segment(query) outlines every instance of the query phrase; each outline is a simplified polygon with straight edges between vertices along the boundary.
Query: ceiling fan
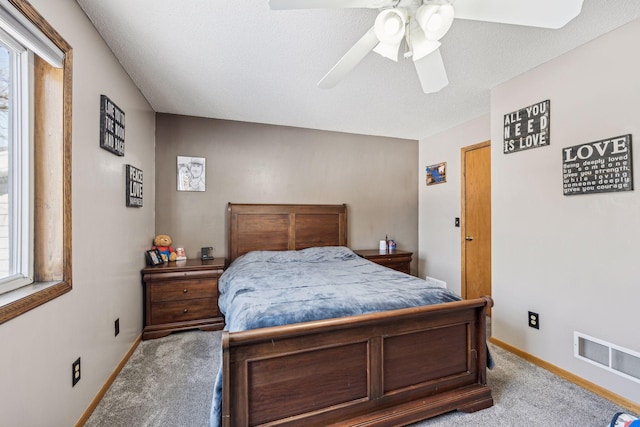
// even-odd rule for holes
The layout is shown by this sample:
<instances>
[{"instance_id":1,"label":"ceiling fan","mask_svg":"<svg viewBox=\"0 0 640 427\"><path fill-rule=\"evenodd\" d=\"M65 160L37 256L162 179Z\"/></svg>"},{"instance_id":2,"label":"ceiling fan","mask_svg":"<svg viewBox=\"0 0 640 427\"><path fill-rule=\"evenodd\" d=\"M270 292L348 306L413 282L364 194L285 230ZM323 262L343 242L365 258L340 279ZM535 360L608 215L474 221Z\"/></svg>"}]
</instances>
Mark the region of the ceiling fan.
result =
<instances>
[{"instance_id":1,"label":"ceiling fan","mask_svg":"<svg viewBox=\"0 0 640 427\"><path fill-rule=\"evenodd\" d=\"M405 43L405 52L403 56L413 60L424 93L434 93L447 86L448 80L443 61L439 51L440 41L452 25L454 18L556 29L562 27L578 15L582 9L583 0L371 0L268 0L271 10L326 8L371 8L380 10L373 25L317 84L324 89L333 87L352 70L369 52L373 51L389 59L397 61L401 44Z\"/></svg>"}]
</instances>

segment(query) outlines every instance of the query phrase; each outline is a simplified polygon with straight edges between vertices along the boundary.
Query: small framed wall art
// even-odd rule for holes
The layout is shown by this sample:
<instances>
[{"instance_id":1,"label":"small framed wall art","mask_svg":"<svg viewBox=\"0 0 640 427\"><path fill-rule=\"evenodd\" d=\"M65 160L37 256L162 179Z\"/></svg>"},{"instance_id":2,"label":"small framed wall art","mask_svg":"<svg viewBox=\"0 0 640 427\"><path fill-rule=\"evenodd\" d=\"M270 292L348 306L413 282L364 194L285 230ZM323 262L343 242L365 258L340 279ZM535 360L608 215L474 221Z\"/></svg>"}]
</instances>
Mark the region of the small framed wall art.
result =
<instances>
[{"instance_id":1,"label":"small framed wall art","mask_svg":"<svg viewBox=\"0 0 640 427\"><path fill-rule=\"evenodd\" d=\"M426 167L426 184L427 186L446 182L446 162L436 164L432 165Z\"/></svg>"},{"instance_id":2,"label":"small framed wall art","mask_svg":"<svg viewBox=\"0 0 640 427\"><path fill-rule=\"evenodd\" d=\"M177 191L200 191L204 192L206 188L206 159L202 157L197 157L177 156Z\"/></svg>"}]
</instances>

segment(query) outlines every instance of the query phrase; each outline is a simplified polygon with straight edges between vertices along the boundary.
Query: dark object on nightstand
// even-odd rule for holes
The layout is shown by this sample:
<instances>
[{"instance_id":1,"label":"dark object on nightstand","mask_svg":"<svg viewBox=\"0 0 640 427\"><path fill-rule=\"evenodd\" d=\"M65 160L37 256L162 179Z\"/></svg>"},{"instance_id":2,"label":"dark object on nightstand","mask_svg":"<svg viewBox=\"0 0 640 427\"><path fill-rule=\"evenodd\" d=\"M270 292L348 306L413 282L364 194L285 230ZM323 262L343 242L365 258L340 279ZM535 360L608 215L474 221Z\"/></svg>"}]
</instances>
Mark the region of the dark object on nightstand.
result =
<instances>
[{"instance_id":1,"label":"dark object on nightstand","mask_svg":"<svg viewBox=\"0 0 640 427\"><path fill-rule=\"evenodd\" d=\"M214 260L206 261L195 259L171 262L156 266L151 266L141 270L144 289L144 327L142 339L149 339L163 337L174 331L197 328L208 331L224 329L224 318L218 307L218 279L226 266L226 258L219 258Z\"/></svg>"},{"instance_id":2,"label":"dark object on nightstand","mask_svg":"<svg viewBox=\"0 0 640 427\"><path fill-rule=\"evenodd\" d=\"M412 258L412 252L409 252L401 250L382 252L378 249L368 249L364 250L353 250L356 254L364 258L373 262L410 275L410 266Z\"/></svg>"},{"instance_id":3,"label":"dark object on nightstand","mask_svg":"<svg viewBox=\"0 0 640 427\"><path fill-rule=\"evenodd\" d=\"M202 247L201 250L201 260L205 261L206 260L212 260L214 259L213 252L213 247Z\"/></svg>"}]
</instances>

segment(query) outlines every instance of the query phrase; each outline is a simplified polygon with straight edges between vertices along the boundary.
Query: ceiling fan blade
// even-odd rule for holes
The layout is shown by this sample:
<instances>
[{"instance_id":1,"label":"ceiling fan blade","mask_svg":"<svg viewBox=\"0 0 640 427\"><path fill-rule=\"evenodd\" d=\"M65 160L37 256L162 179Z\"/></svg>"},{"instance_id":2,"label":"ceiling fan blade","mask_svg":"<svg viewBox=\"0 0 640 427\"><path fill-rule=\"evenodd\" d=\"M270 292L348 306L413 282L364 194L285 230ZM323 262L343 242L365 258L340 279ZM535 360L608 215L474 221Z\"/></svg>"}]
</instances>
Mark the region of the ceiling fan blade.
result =
<instances>
[{"instance_id":1,"label":"ceiling fan blade","mask_svg":"<svg viewBox=\"0 0 640 427\"><path fill-rule=\"evenodd\" d=\"M386 7L393 3L391 0L269 0L269 5L272 10L304 9L323 8L372 8L376 9Z\"/></svg>"},{"instance_id":2,"label":"ceiling fan blade","mask_svg":"<svg viewBox=\"0 0 640 427\"><path fill-rule=\"evenodd\" d=\"M354 44L351 48L318 83L318 87L325 89L332 88L354 68L379 42L374 30L373 26L365 35Z\"/></svg>"},{"instance_id":3,"label":"ceiling fan blade","mask_svg":"<svg viewBox=\"0 0 640 427\"><path fill-rule=\"evenodd\" d=\"M414 62L415 67L424 93L434 93L439 91L448 85L449 83L444 65L439 49L438 49L428 55Z\"/></svg>"},{"instance_id":4,"label":"ceiling fan blade","mask_svg":"<svg viewBox=\"0 0 640 427\"><path fill-rule=\"evenodd\" d=\"M538 27L556 29L561 28L578 15L581 11L583 0L521 0L517 1L509 0L456 0L454 4L456 18Z\"/></svg>"}]
</instances>

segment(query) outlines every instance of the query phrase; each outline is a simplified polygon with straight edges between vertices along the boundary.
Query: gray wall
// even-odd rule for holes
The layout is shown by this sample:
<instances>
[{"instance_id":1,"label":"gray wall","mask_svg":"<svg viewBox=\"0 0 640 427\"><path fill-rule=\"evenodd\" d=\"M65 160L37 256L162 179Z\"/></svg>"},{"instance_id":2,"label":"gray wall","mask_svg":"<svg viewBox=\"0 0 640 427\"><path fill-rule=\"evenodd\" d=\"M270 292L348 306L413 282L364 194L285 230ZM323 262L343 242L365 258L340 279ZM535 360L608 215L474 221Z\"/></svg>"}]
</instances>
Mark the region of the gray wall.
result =
<instances>
[{"instance_id":1,"label":"gray wall","mask_svg":"<svg viewBox=\"0 0 640 427\"><path fill-rule=\"evenodd\" d=\"M144 254L154 233L155 158L154 149L155 114L75 1L28 0L73 48L72 202L73 288L70 292L1 325L0 332L0 424L8 426L71 426L75 424L140 334L142 327L142 290L139 270L144 267ZM100 94L108 95L126 114L126 145L124 158L114 155L99 147ZM125 163L144 170L144 206L140 208L125 208ZM82 362L82 378L75 387L71 387L71 363L79 357ZM114 338L114 320L120 318L120 334Z\"/></svg>"},{"instance_id":2,"label":"gray wall","mask_svg":"<svg viewBox=\"0 0 640 427\"><path fill-rule=\"evenodd\" d=\"M562 148L627 134L637 141L640 133L640 78L640 61L635 44L640 37L640 21L637 20L493 89L490 115L420 141L420 159L424 162L452 162L447 177L456 177L457 182L420 190L420 246L427 272L454 278L454 290L460 290L460 229L451 230L452 219L460 213L459 167L460 147L487 139L487 126L492 140L492 241L493 299L492 335L496 338L633 402L640 402L640 388L637 383L575 358L573 336L576 331L640 353L637 316L640 297L640 248L637 241L640 236L639 150L635 148L633 157L636 190L629 192L563 196ZM504 115L547 99L551 101L550 146L505 155L502 151ZM540 331L527 326L528 310L540 313ZM440 254L430 248L436 244L444 248Z\"/></svg>"},{"instance_id":3,"label":"gray wall","mask_svg":"<svg viewBox=\"0 0 640 427\"><path fill-rule=\"evenodd\" d=\"M188 258L197 257L202 246L214 246L214 256L225 256L227 251L226 203L347 203L349 219L348 245L354 249L377 248L378 241L387 235L397 241L399 249L417 252L418 199L416 162L418 150L417 141L359 135L173 115L158 114L156 145L157 186L156 203L156 234L170 234L176 246L185 246ZM177 155L206 157L206 192L176 192L176 159Z\"/></svg>"}]
</instances>

